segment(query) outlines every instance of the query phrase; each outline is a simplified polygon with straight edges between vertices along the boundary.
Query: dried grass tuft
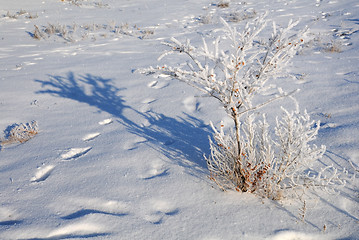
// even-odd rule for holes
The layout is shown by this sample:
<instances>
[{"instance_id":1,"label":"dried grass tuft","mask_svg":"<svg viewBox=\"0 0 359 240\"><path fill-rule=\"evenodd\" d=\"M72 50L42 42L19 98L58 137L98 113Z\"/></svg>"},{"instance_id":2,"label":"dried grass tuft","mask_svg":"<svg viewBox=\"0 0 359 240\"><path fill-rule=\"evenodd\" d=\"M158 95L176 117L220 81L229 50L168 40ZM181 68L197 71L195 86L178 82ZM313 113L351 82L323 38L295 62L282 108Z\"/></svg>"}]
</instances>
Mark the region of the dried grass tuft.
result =
<instances>
[{"instance_id":1,"label":"dried grass tuft","mask_svg":"<svg viewBox=\"0 0 359 240\"><path fill-rule=\"evenodd\" d=\"M228 8L229 6L229 2L227 1L221 0L223 1L220 1L217 5L217 7L222 8Z\"/></svg>"},{"instance_id":2,"label":"dried grass tuft","mask_svg":"<svg viewBox=\"0 0 359 240\"><path fill-rule=\"evenodd\" d=\"M5 139L1 141L0 142L0 146L2 146L15 143L22 143L26 142L38 134L38 125L36 121L32 121L28 123L26 123L14 124L9 126L5 131Z\"/></svg>"}]
</instances>

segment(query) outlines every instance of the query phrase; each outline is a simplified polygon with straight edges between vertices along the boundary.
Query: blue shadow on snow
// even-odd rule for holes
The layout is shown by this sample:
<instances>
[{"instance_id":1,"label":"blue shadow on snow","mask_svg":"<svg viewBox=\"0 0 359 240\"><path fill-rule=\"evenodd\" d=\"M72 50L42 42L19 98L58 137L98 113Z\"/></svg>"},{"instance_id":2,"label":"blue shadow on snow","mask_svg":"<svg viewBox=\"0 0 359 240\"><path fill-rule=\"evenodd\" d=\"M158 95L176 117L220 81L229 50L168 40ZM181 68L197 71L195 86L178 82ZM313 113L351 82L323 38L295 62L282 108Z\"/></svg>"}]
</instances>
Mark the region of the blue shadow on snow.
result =
<instances>
[{"instance_id":1,"label":"blue shadow on snow","mask_svg":"<svg viewBox=\"0 0 359 240\"><path fill-rule=\"evenodd\" d=\"M48 80L35 80L35 82L40 83L43 89L36 92L38 94L49 94L53 96L71 99L94 107L101 111L107 112L113 116L132 133L146 139L147 144L184 168L197 177L199 172L203 173L207 171L206 163L203 157L203 153L208 154L209 150L208 136L211 132L208 126L201 120L187 114L185 118L173 118L153 111L141 112L129 106L120 94L124 89L115 87L112 79L107 79L89 74L76 76L73 72L68 72L66 76L62 76L48 75ZM144 119L148 122L147 127L136 123L128 118L124 113L124 109L133 111L139 117Z\"/></svg>"}]
</instances>

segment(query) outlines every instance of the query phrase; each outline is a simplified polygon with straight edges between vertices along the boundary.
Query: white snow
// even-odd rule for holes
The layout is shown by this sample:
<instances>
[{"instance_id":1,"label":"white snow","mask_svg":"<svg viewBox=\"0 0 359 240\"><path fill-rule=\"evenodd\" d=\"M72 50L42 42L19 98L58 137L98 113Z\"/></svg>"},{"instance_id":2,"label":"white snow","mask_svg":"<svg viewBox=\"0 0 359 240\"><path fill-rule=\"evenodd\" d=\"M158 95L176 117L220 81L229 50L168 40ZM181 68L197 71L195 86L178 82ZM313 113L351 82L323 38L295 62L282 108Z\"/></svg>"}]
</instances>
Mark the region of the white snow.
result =
<instances>
[{"instance_id":1,"label":"white snow","mask_svg":"<svg viewBox=\"0 0 359 240\"><path fill-rule=\"evenodd\" d=\"M112 123L112 119L110 118L108 119L106 119L99 122L99 125L106 125Z\"/></svg>"},{"instance_id":2,"label":"white snow","mask_svg":"<svg viewBox=\"0 0 359 240\"><path fill-rule=\"evenodd\" d=\"M0 146L0 239L274 239L359 239L359 208L358 181L353 174L358 173L359 157L359 5L357 0L332 1L328 0L231 0L228 8L219 8L216 0L178 1L162 0L76 0L14 0L1 2L0 15L0 121L1 141L10 126L36 120L39 132L26 142ZM219 16L238 28L249 18L268 11L268 19L285 26L291 18L300 20L297 30L309 25L310 32L306 46L293 60L288 71L294 74L292 78L282 78L274 82L285 91L302 90L295 95L301 107L306 108L312 119L322 121L316 145L326 145L328 151L318 165L335 167L348 172L347 184L334 194L307 191L305 218L300 216L303 205L299 199L267 200L249 193L222 192L208 178L208 172L203 154L209 155L208 135L213 134L208 122L231 124L226 114L219 104L183 83L166 78L155 78L137 73L136 69L166 64L174 66L184 60L171 55L156 61L166 48L160 43L174 37L182 42L188 37L193 45L202 46L202 37L211 39L221 27ZM261 111L280 115L280 106L294 107L292 101L283 100ZM44 29L50 24L66 30L52 35ZM35 25L42 31L43 37L39 40L34 38Z\"/></svg>"},{"instance_id":3,"label":"white snow","mask_svg":"<svg viewBox=\"0 0 359 240\"><path fill-rule=\"evenodd\" d=\"M92 147L87 147L83 148L72 148L65 153L60 156L65 160L69 160L72 159L77 158L85 154L89 151L90 151Z\"/></svg>"},{"instance_id":4,"label":"white snow","mask_svg":"<svg viewBox=\"0 0 359 240\"><path fill-rule=\"evenodd\" d=\"M86 134L82 139L84 141L89 141L94 139L100 135L101 134L97 132L95 133Z\"/></svg>"},{"instance_id":5,"label":"white snow","mask_svg":"<svg viewBox=\"0 0 359 240\"><path fill-rule=\"evenodd\" d=\"M31 179L32 182L44 181L48 176L50 176L51 173L55 167L56 166L50 165L46 165L48 166L44 166L38 169L34 177L32 178Z\"/></svg>"}]
</instances>

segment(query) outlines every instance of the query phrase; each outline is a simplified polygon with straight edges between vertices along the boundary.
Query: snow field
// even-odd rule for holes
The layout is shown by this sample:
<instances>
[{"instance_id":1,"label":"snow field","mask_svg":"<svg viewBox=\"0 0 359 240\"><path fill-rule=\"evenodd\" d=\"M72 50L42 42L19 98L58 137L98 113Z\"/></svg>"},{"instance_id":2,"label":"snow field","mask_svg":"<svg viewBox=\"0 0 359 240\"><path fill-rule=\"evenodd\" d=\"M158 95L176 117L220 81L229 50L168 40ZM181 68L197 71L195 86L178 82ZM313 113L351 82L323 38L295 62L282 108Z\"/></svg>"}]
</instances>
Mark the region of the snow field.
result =
<instances>
[{"instance_id":1,"label":"snow field","mask_svg":"<svg viewBox=\"0 0 359 240\"><path fill-rule=\"evenodd\" d=\"M291 19L302 19L298 29L308 24L311 33L307 48L295 57L289 70L296 77L278 82L286 90L301 89L296 97L302 107L307 108L312 118L321 121L322 128L316 143L327 145L327 152L320 165L329 165L348 170L351 177L355 171L349 161L357 168L359 164L358 127L359 5L355 0L338 1L322 0L231 1L228 8L218 8L215 1L198 1L140 0L128 1L102 0L77 1L82 5L77 6L68 1L44 0L21 1L15 0L0 4L0 129L4 130L12 124L37 120L40 133L25 143L2 146L0 153L0 239L276 239L359 239L358 182L354 177L335 196L320 192L308 193L304 221L301 215L303 206L296 198L277 202L259 198L249 193L221 192L207 177L208 173L203 155L209 153L208 135L213 133L208 125L210 120L217 124L223 120L227 127L231 126L223 111L215 101L201 95L191 87L169 79L153 78L132 72L137 69L167 63L176 64L179 60L173 57L157 62L164 48L160 43L174 37L183 40L189 37L194 44L201 45L202 36L211 38L221 26L218 16L239 25L254 15L269 11L268 19L284 25ZM80 26L73 35L75 42L70 42L57 34L40 40L33 39L34 25L44 30L49 23L68 26L79 25L99 26L95 29L84 30ZM110 25L119 26L128 23L128 33L111 32ZM278 113L276 106L293 104L287 100L269 109L262 109L267 113ZM153 34L141 38L143 30L153 30ZM8 12L18 16L14 18L6 16ZM26 13L20 14L22 8Z\"/></svg>"}]
</instances>

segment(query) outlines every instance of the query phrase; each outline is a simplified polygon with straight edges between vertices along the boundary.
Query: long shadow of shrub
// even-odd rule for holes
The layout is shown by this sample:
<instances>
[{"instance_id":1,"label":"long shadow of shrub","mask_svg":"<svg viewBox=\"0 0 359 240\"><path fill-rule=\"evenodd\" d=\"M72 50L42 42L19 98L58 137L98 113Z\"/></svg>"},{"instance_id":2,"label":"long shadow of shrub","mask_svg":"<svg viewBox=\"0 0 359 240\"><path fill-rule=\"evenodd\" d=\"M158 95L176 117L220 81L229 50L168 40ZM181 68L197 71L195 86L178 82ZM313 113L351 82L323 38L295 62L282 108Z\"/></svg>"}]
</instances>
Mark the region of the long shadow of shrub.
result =
<instances>
[{"instance_id":1,"label":"long shadow of shrub","mask_svg":"<svg viewBox=\"0 0 359 240\"><path fill-rule=\"evenodd\" d=\"M206 171L206 164L203 158L203 153L209 154L209 147L207 137L210 131L204 122L192 116L186 115L186 118L174 118L150 111L145 113L137 110L126 104L126 102L120 94L123 89L117 88L113 83L112 79L107 79L89 74L76 76L73 72L69 72L66 76L60 76L48 75L49 80L35 80L35 82L41 83L43 89L36 92L38 94L51 94L49 95L70 99L93 106L100 110L108 113L112 115L132 133L146 139L147 144L181 166L185 167L188 172L197 176L200 171L202 173ZM148 124L145 126L136 123L125 116L124 109L129 109L139 116L147 120Z\"/></svg>"}]
</instances>

